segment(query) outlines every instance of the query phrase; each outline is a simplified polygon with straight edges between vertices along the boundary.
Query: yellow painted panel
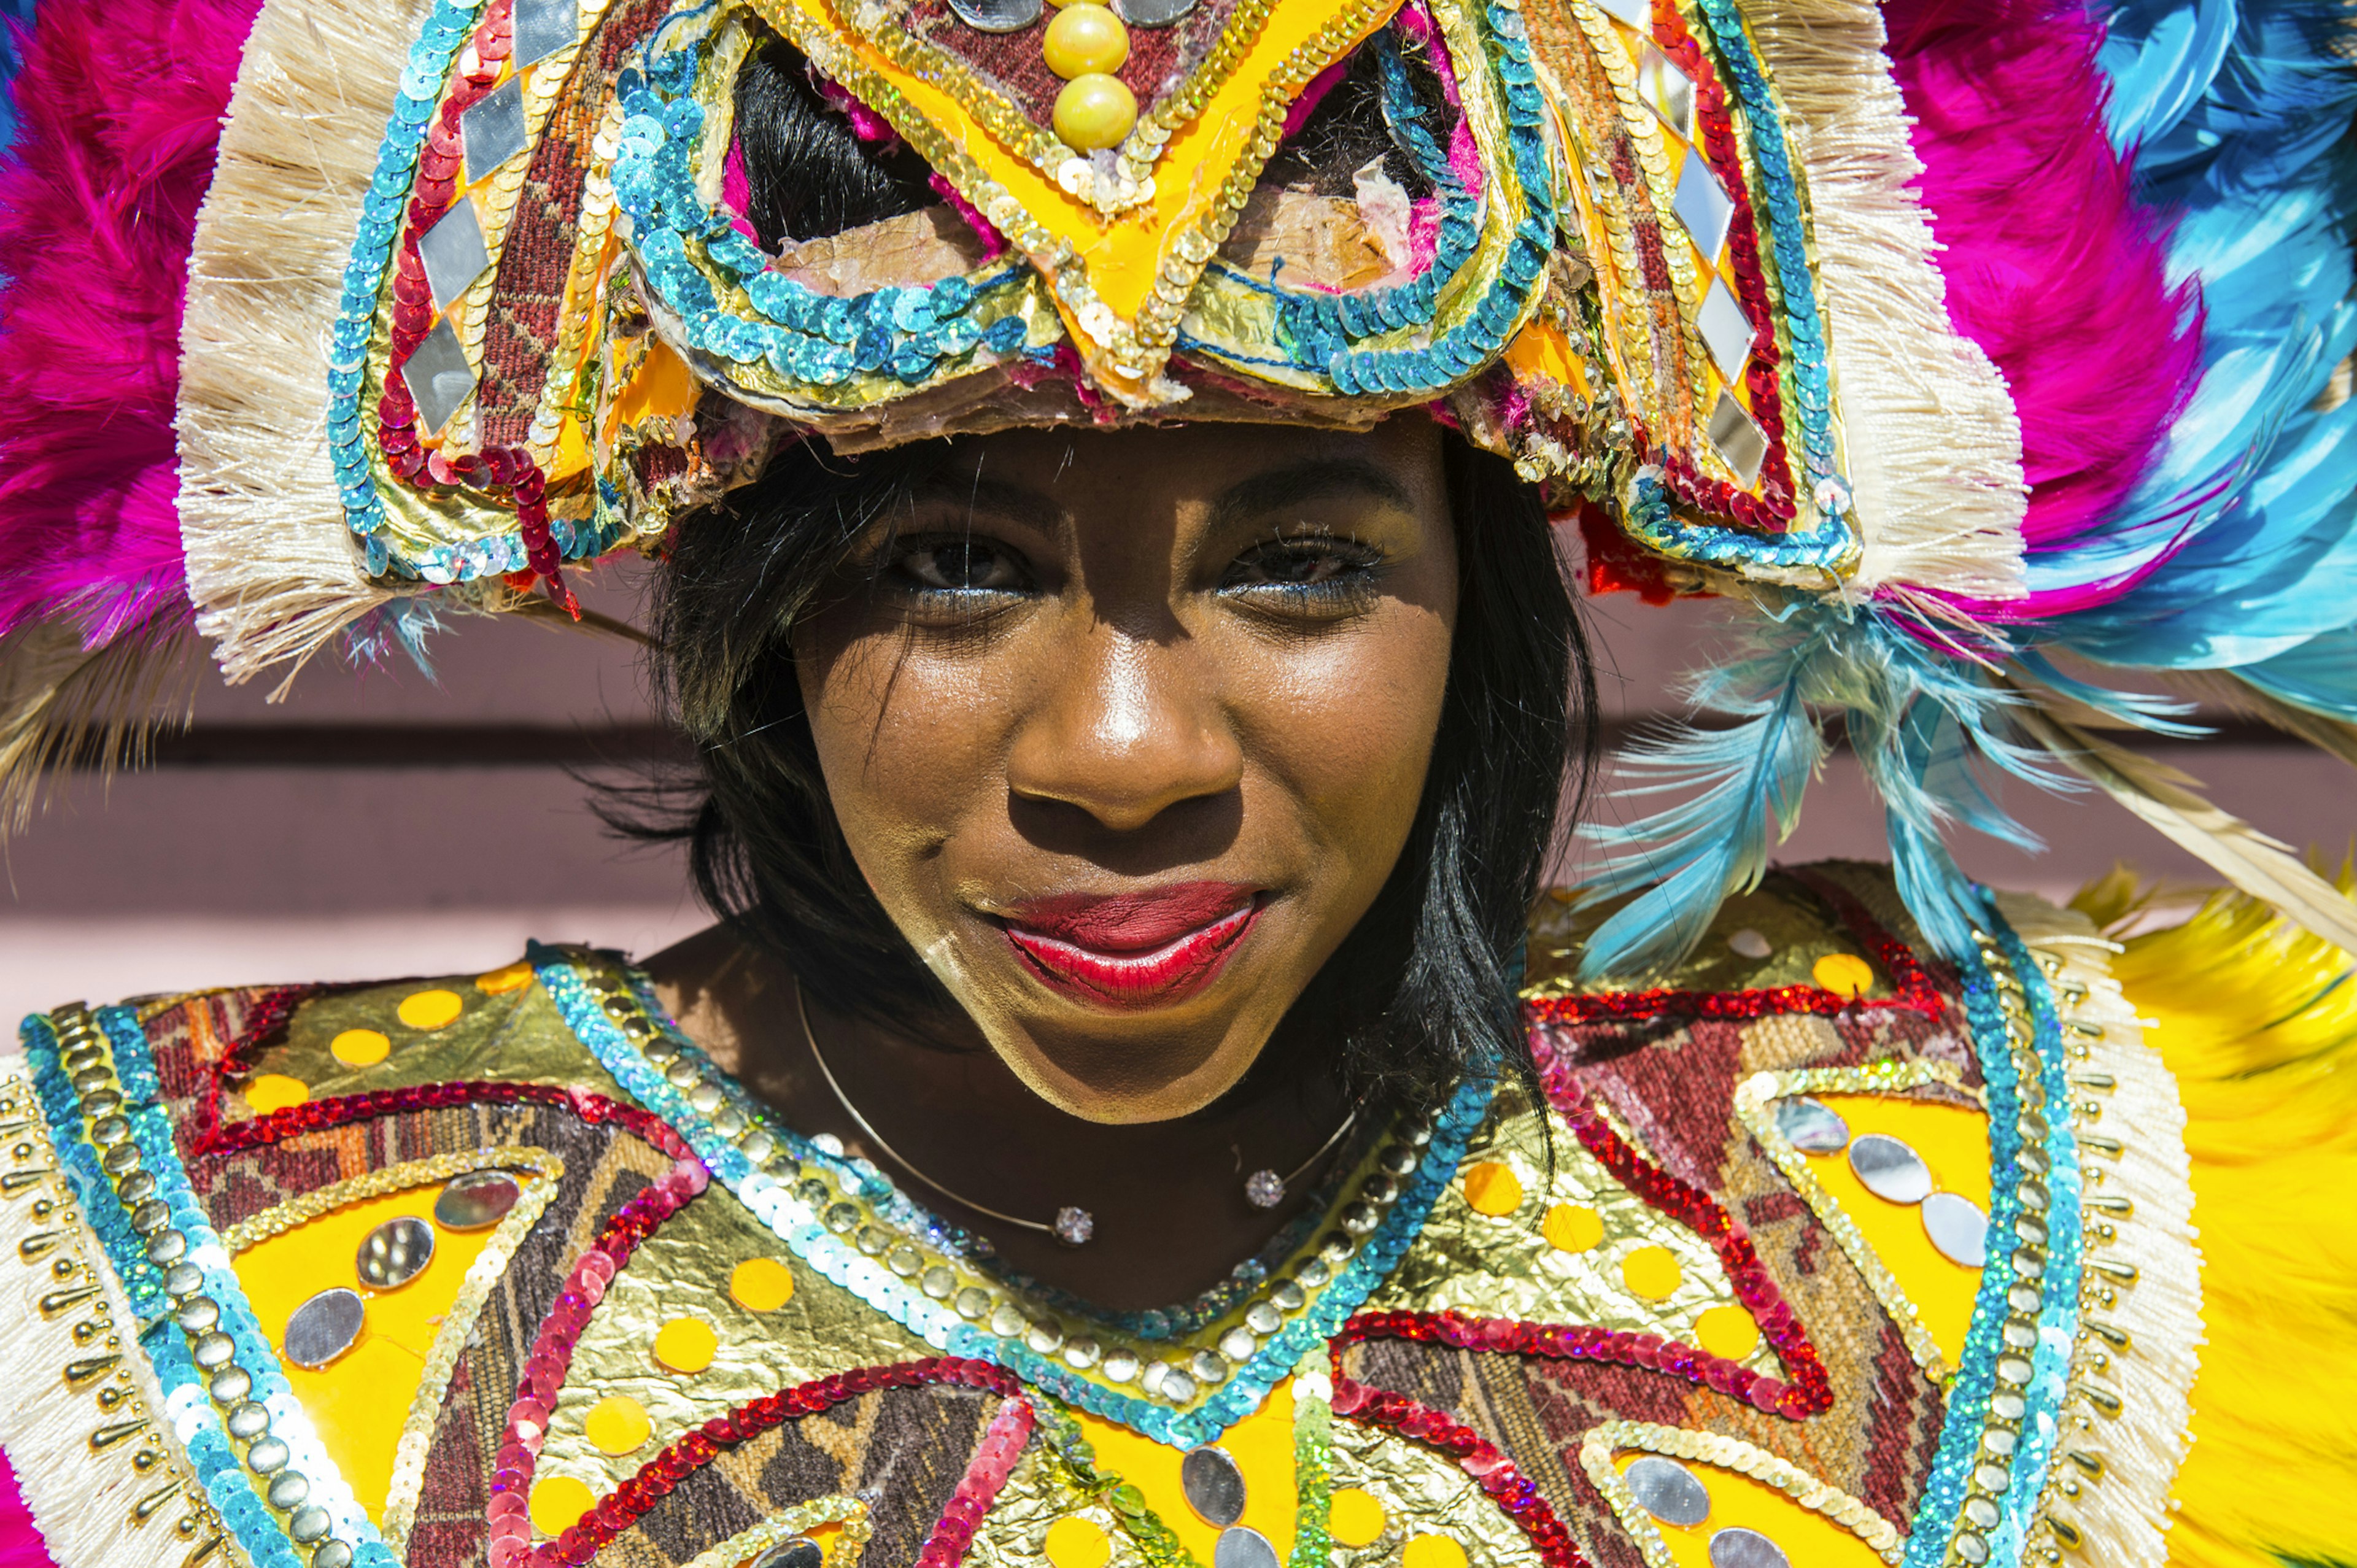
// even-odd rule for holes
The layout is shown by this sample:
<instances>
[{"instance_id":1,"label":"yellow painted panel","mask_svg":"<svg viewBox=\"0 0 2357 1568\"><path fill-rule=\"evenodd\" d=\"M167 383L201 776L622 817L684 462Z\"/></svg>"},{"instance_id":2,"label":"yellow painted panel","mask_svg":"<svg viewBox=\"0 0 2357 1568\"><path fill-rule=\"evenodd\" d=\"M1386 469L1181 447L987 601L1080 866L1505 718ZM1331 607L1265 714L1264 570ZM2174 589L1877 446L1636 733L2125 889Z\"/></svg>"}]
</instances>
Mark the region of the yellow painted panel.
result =
<instances>
[{"instance_id":1,"label":"yellow painted panel","mask_svg":"<svg viewBox=\"0 0 2357 1568\"><path fill-rule=\"evenodd\" d=\"M1237 1463L1246 1484L1246 1506L1239 1523L1260 1532L1275 1548L1280 1563L1290 1558L1295 1539L1297 1487L1294 1456L1294 1406L1290 1379L1279 1380L1260 1408L1222 1434L1218 1444ZM1186 1501L1180 1477L1183 1452L1081 1411L1076 1412L1103 1473L1114 1474L1139 1487L1151 1509L1168 1525L1198 1563L1211 1563L1219 1530L1201 1520Z\"/></svg>"},{"instance_id":2,"label":"yellow painted panel","mask_svg":"<svg viewBox=\"0 0 2357 1568\"><path fill-rule=\"evenodd\" d=\"M1915 1206L1891 1203L1872 1194L1854 1176L1846 1154L1808 1155L1811 1169L1823 1187L1855 1221L1865 1239L1877 1251L1950 1364L1959 1362L1982 1271L1957 1265L1932 1247ZM1986 1212L1991 1194L1986 1115L1975 1110L1896 1096L1823 1095L1817 1097L1846 1121L1853 1137L1876 1132L1907 1142L1926 1161L1937 1188L1964 1196Z\"/></svg>"},{"instance_id":3,"label":"yellow painted panel","mask_svg":"<svg viewBox=\"0 0 2357 1568\"><path fill-rule=\"evenodd\" d=\"M1778 1489L1737 1472L1695 1461L1678 1460L1703 1484L1711 1499L1710 1512L1701 1525L1683 1528L1653 1521L1679 1568L1712 1568L1708 1542L1717 1532L1732 1528L1750 1529L1776 1542L1794 1568L1887 1568L1879 1556L1860 1538L1833 1520L1803 1507ZM1616 1455L1614 1463L1623 1473L1644 1454L1633 1450Z\"/></svg>"}]
</instances>

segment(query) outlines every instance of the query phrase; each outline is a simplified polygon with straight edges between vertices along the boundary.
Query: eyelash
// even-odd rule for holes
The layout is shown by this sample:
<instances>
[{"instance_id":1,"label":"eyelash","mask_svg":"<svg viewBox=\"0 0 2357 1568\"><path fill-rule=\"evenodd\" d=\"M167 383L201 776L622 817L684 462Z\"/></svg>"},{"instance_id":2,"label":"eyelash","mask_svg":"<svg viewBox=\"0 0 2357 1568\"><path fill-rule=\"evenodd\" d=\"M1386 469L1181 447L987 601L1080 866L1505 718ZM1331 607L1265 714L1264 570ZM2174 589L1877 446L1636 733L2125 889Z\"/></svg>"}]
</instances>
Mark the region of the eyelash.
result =
<instances>
[{"instance_id":1,"label":"eyelash","mask_svg":"<svg viewBox=\"0 0 2357 1568\"><path fill-rule=\"evenodd\" d=\"M1227 596L1282 600L1287 608L1325 615L1350 607L1368 596L1383 559L1381 552L1353 540L1318 532L1273 536L1244 550L1224 571L1217 591ZM1037 580L1020 552L987 539L961 535L905 540L893 553L886 570L899 592L922 605L971 611L1034 591ZM1008 572L1017 581L994 585L968 581L931 583L922 580L913 564L927 556L937 557L937 575L971 579ZM1330 574L1309 581L1286 581L1278 575L1287 567L1315 573L1330 565ZM1255 571L1268 575L1261 581L1246 580Z\"/></svg>"},{"instance_id":2,"label":"eyelash","mask_svg":"<svg viewBox=\"0 0 2357 1568\"><path fill-rule=\"evenodd\" d=\"M1275 536L1245 551L1230 567L1220 586L1222 594L1279 596L1304 609L1330 610L1352 604L1368 595L1383 559L1381 552L1354 541L1321 532L1291 536ZM1239 574L1257 566L1264 570L1279 563L1308 563L1311 570L1331 562L1333 575L1312 582L1272 580L1254 583L1238 581Z\"/></svg>"}]
</instances>

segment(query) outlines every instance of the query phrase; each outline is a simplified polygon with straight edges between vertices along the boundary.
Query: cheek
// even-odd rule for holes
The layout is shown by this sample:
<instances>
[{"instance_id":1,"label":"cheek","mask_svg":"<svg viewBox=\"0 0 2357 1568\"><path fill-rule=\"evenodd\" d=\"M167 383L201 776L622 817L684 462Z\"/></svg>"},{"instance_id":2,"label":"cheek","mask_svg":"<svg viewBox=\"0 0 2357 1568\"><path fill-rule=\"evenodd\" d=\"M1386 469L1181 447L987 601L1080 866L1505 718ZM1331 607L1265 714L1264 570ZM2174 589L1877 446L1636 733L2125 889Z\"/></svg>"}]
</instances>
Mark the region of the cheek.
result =
<instances>
[{"instance_id":1,"label":"cheek","mask_svg":"<svg viewBox=\"0 0 2357 1568\"><path fill-rule=\"evenodd\" d=\"M1271 660L1263 679L1253 687L1243 716L1271 768L1298 802L1313 839L1350 859L1358 880L1382 881L1407 832L1419 801L1447 683L1450 628L1443 617L1406 607L1392 607L1361 633Z\"/></svg>"},{"instance_id":2,"label":"cheek","mask_svg":"<svg viewBox=\"0 0 2357 1568\"><path fill-rule=\"evenodd\" d=\"M973 812L998 798L991 784L1003 746L989 694L994 685L973 662L906 653L898 637L857 638L831 655L802 661L802 690L823 773L839 822L865 875L897 915L916 870Z\"/></svg>"}]
</instances>

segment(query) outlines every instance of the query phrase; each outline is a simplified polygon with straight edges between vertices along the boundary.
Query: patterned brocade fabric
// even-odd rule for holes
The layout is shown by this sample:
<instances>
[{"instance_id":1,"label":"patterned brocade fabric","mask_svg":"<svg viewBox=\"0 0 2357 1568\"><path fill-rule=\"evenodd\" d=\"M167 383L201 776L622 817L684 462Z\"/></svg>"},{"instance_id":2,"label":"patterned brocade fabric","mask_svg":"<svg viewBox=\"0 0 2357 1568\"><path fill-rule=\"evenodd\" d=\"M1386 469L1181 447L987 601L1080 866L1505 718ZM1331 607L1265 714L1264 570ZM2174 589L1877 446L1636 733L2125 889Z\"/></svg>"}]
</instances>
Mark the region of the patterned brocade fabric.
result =
<instances>
[{"instance_id":1,"label":"patterned brocade fabric","mask_svg":"<svg viewBox=\"0 0 2357 1568\"><path fill-rule=\"evenodd\" d=\"M1158 1311L1109 1315L1011 1276L860 1159L779 1124L662 1017L643 978L608 954L548 947L492 972L371 986L236 990L32 1017L5 1097L0 1205L16 1256L0 1294L17 1400L0 1434L19 1469L79 1468L78 1507L39 1520L56 1562L684 1566L1385 1568L2011 1564L2109 1543L2105 1563L2158 1561L2147 1518L2174 1462L2105 1466L2108 1432L2184 1423L2167 1346L2192 1333L2142 1281L2192 1265L2167 1175L2166 1114L2102 1118L2159 1084L2088 932L2057 911L2017 902L1964 973L1919 960L1883 872L1837 865L1781 874L1728 908L1687 968L1635 988L1579 990L1567 977L1583 916L1550 899L1534 918L1525 995L1545 1105L1512 1082L1464 1084L1448 1105L1372 1134L1303 1218L1204 1296Z\"/></svg>"}]
</instances>

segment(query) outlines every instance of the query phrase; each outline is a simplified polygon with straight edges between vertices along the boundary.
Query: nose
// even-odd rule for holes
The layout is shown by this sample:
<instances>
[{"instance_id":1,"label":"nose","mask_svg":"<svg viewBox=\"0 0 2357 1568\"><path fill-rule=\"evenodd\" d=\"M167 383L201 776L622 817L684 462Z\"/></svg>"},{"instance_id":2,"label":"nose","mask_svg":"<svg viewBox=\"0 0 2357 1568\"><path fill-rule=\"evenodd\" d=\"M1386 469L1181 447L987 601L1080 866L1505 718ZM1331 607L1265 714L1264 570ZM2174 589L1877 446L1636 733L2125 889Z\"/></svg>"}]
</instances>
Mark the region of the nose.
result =
<instances>
[{"instance_id":1,"label":"nose","mask_svg":"<svg viewBox=\"0 0 2357 1568\"><path fill-rule=\"evenodd\" d=\"M1017 800L1074 807L1105 828L1121 833L1143 829L1175 804L1224 795L1239 787L1243 752L1224 708L1204 677L1199 648L1185 638L1148 640L1101 621L1090 629L1046 683L1041 701L1019 728L1009 754L1007 781Z\"/></svg>"}]
</instances>

